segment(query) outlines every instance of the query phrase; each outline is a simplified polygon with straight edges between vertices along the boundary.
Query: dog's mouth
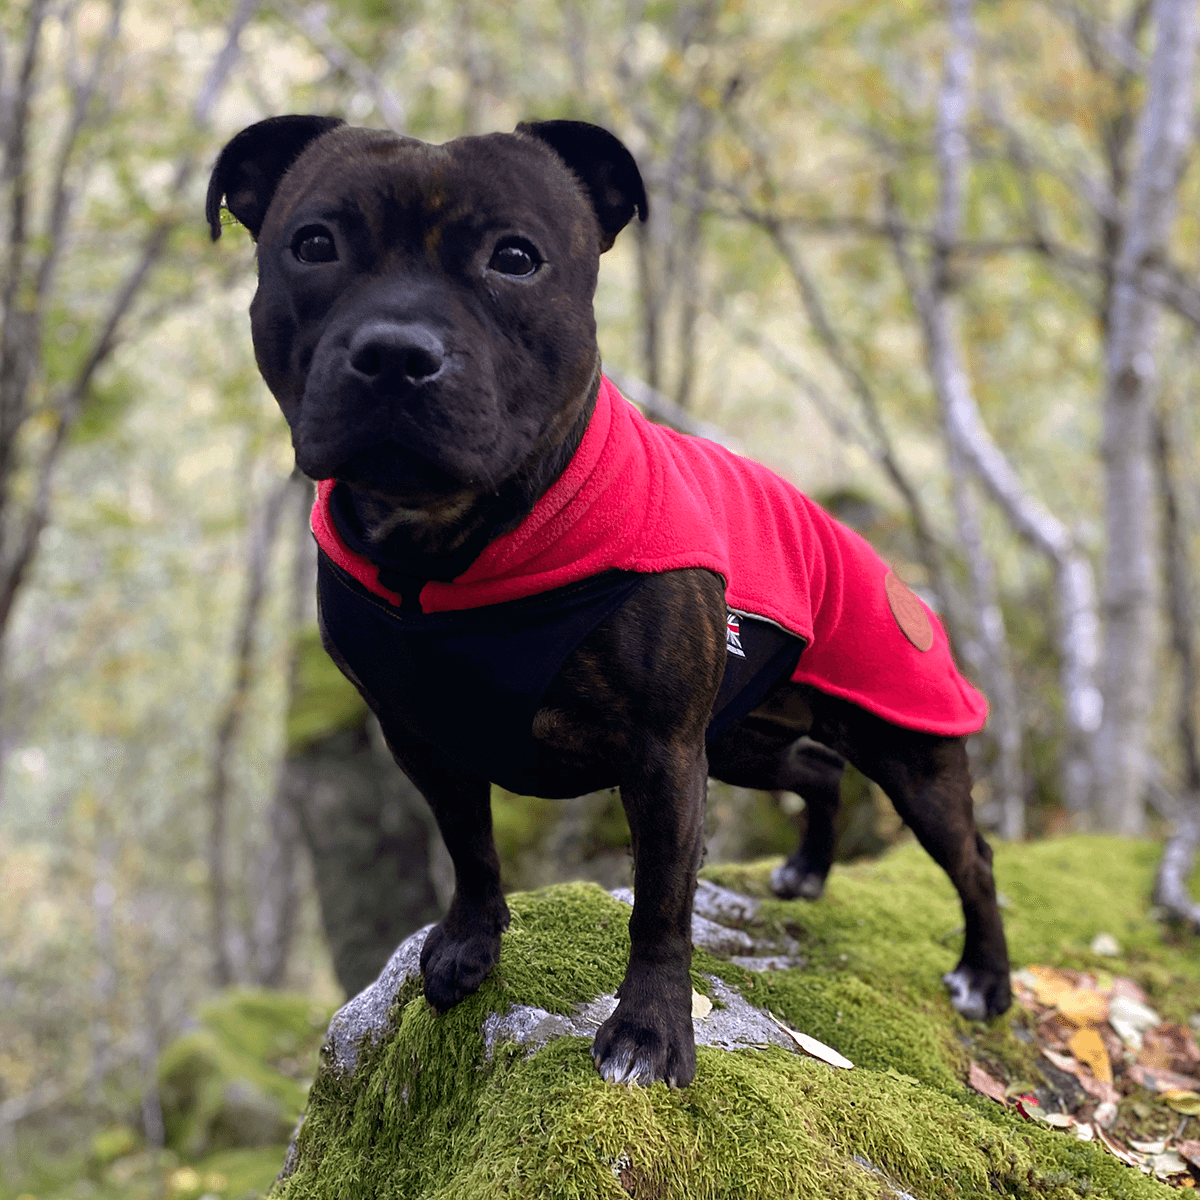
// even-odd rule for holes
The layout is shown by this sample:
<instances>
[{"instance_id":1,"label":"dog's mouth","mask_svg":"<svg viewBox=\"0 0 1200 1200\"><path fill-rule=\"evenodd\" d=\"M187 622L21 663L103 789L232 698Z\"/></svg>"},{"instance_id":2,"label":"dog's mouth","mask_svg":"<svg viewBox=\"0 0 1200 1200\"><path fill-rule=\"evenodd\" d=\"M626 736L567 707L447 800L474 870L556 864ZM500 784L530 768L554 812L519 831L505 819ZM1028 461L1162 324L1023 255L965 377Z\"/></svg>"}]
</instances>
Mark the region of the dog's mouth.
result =
<instances>
[{"instance_id":1,"label":"dog's mouth","mask_svg":"<svg viewBox=\"0 0 1200 1200\"><path fill-rule=\"evenodd\" d=\"M392 441L384 441L356 452L330 472L330 476L348 484L353 488L369 492L381 499L385 497L398 507L418 511L442 508L449 499L483 490L409 448Z\"/></svg>"}]
</instances>

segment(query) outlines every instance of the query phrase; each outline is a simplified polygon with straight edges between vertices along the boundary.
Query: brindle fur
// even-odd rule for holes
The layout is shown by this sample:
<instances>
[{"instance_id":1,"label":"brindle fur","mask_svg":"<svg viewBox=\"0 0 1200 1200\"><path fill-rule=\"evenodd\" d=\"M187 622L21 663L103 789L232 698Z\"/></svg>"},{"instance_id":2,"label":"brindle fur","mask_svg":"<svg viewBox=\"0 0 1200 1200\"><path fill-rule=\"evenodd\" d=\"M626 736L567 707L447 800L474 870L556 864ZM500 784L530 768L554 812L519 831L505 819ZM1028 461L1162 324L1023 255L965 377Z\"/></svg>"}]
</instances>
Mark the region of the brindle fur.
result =
<instances>
[{"instance_id":1,"label":"brindle fur","mask_svg":"<svg viewBox=\"0 0 1200 1200\"><path fill-rule=\"evenodd\" d=\"M599 376L592 303L599 255L646 200L639 173L626 149L606 132L573 122L550 122L434 147L384 132L350 129L331 117L288 117L251 126L225 147L210 182L208 217L216 238L221 197L258 240L259 288L251 310L257 360L291 427L299 466L310 476L347 482L367 538L426 578L455 578L491 538L516 525L568 464L593 408ZM779 895L819 896L832 860L834 815L844 758L877 782L959 891L967 925L962 960L946 978L958 1011L979 1018L1004 1011L1009 1002L1008 964L987 846L974 827L964 741L905 730L811 688L782 681L756 710L705 748L705 727L725 669L725 604L722 580L698 568L655 575L576 649L548 690L532 731L560 777L608 775L619 782L633 844L636 900L630 924L631 951L616 1010L597 1033L592 1054L605 1079L686 1085L696 1072L690 1009L691 907L702 853L706 776L749 787L798 791L810 805L805 842L773 879ZM427 938L421 958L426 998L442 1012L476 989L495 964L508 917L492 833L488 780L468 774L411 734L364 690L398 763L427 797L454 863L457 885L449 910ZM530 238L543 255L543 267L527 281L497 277L488 255L511 232ZM339 250L336 262L297 265L297 231L315 224L328 229ZM330 654L362 689L331 643Z\"/></svg>"}]
</instances>

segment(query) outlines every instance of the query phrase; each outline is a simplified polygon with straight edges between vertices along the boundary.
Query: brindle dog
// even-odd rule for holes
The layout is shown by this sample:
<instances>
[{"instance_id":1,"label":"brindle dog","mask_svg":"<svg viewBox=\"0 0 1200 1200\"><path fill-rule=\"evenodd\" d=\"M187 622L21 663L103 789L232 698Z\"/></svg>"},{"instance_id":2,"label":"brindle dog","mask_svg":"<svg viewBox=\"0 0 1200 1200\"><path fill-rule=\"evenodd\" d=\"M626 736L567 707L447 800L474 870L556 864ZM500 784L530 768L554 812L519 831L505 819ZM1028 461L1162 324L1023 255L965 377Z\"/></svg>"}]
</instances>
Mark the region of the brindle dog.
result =
<instances>
[{"instance_id":1,"label":"brindle dog","mask_svg":"<svg viewBox=\"0 0 1200 1200\"><path fill-rule=\"evenodd\" d=\"M212 173L207 210L213 237L219 236L221 200L257 241L259 286L250 311L257 364L290 423L298 468L311 477L344 483L365 543L425 579L454 579L491 539L515 527L566 467L582 438L600 385L593 305L599 258L636 212L648 213L643 181L626 147L602 129L576 122L523 123L514 133L462 138L438 147L387 132L353 128L332 117L290 116L251 125L225 147ZM841 755L882 786L924 847L947 872L961 898L967 928L961 962L945 977L955 1009L975 1019L1002 1012L1009 1004L1008 962L987 845L974 826L964 741L900 729L854 705L782 679L756 709L706 746L706 729L727 661L723 580L705 569L654 574L579 644L551 683L532 722L532 736L559 779L587 791L600 778L619 785L632 836L636 899L630 923L631 950L617 1008L595 1036L593 1059L606 1080L687 1085L696 1070L690 1008L691 908L702 851L706 776L749 787L800 791L811 805L807 839L774 881L780 894L818 896L830 866ZM364 688L397 761L431 804L457 873L454 900L425 943L420 963L428 1002L444 1012L478 987L496 963L508 917L492 833L488 779L437 748ZM336 645L328 646L344 671L360 682Z\"/></svg>"}]
</instances>

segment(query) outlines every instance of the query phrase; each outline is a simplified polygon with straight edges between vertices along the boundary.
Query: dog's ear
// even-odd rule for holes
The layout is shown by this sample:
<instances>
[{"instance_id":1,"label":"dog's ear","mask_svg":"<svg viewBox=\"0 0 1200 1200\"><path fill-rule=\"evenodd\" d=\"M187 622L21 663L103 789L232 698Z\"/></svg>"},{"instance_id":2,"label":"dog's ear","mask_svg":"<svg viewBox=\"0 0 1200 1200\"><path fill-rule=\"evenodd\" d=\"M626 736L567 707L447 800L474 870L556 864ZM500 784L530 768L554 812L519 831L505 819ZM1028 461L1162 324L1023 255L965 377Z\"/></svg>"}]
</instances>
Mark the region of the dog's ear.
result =
<instances>
[{"instance_id":1,"label":"dog's ear","mask_svg":"<svg viewBox=\"0 0 1200 1200\"><path fill-rule=\"evenodd\" d=\"M606 130L588 123L568 120L553 120L541 122L524 122L518 125L517 132L538 138L549 145L563 160L588 191L601 229L603 252L611 247L617 235L638 211L642 222L648 218L648 203L642 178L633 157L620 140Z\"/></svg>"},{"instance_id":2,"label":"dog's ear","mask_svg":"<svg viewBox=\"0 0 1200 1200\"><path fill-rule=\"evenodd\" d=\"M256 240L271 200L284 174L311 142L322 134L345 123L338 117L309 115L286 115L267 119L243 129L224 147L214 167L207 192L206 213L212 239L217 240L221 233L220 208L223 197L229 210Z\"/></svg>"}]
</instances>

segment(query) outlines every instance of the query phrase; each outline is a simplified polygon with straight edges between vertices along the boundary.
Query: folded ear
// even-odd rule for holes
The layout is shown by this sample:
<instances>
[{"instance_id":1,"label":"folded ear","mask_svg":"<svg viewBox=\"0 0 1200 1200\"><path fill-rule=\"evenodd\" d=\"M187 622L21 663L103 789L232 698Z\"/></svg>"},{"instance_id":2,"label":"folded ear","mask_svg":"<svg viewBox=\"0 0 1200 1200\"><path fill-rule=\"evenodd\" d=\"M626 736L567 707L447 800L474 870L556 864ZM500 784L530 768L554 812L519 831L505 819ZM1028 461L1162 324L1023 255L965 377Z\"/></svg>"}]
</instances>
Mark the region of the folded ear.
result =
<instances>
[{"instance_id":1,"label":"folded ear","mask_svg":"<svg viewBox=\"0 0 1200 1200\"><path fill-rule=\"evenodd\" d=\"M524 122L518 125L516 132L539 138L554 150L582 183L590 196L602 233L601 251L609 249L617 236L637 211L642 221L648 218L648 203L642 178L633 157L620 140L606 130L588 123L568 120L554 120L542 122Z\"/></svg>"},{"instance_id":2,"label":"folded ear","mask_svg":"<svg viewBox=\"0 0 1200 1200\"><path fill-rule=\"evenodd\" d=\"M345 123L338 117L309 115L286 115L267 119L243 129L224 147L215 164L207 192L206 213L212 239L217 240L221 233L220 208L223 197L230 212L257 238L271 200L283 175L311 142L324 133Z\"/></svg>"}]
</instances>

